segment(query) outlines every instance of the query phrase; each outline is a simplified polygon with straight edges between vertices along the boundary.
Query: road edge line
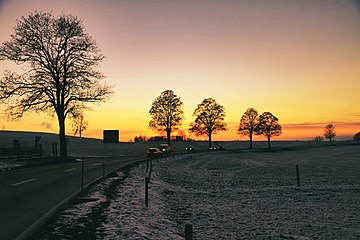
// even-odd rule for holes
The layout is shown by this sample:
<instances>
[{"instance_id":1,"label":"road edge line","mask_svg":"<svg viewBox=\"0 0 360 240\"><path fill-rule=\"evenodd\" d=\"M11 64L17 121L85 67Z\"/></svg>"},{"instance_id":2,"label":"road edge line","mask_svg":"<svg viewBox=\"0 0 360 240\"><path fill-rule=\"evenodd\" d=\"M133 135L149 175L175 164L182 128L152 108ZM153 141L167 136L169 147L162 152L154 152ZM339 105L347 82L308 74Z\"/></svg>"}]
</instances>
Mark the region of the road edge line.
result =
<instances>
[{"instance_id":1,"label":"road edge line","mask_svg":"<svg viewBox=\"0 0 360 240\"><path fill-rule=\"evenodd\" d=\"M53 216L53 214L72 199L81 194L81 190L80 189L75 192L71 194L52 208L27 228L13 240L24 240L30 236L33 233L51 217ZM142 164L140 163L147 161L145 160L138 160L140 161L133 162L114 170L107 173L106 176L107 176L112 173L124 168L130 166L134 164ZM88 188L89 186L102 179L103 179L102 175L101 177L95 179L84 186L84 190Z\"/></svg>"}]
</instances>

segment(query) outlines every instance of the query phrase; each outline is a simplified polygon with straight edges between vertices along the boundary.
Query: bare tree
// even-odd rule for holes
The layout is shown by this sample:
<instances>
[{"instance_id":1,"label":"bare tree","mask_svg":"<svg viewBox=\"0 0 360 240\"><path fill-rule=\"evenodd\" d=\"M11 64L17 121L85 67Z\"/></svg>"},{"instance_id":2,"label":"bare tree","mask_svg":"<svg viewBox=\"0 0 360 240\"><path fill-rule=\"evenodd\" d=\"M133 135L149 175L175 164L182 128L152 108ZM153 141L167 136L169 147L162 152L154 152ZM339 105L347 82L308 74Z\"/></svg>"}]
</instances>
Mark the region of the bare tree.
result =
<instances>
[{"instance_id":1,"label":"bare tree","mask_svg":"<svg viewBox=\"0 0 360 240\"><path fill-rule=\"evenodd\" d=\"M328 138L330 142L330 146L332 143L332 139L336 137L335 126L333 124L329 124L325 126L324 131L324 136L327 140Z\"/></svg>"},{"instance_id":2,"label":"bare tree","mask_svg":"<svg viewBox=\"0 0 360 240\"><path fill-rule=\"evenodd\" d=\"M175 135L175 140L185 141L189 138L187 137L185 132L181 130L178 130L177 133L176 137Z\"/></svg>"},{"instance_id":3,"label":"bare tree","mask_svg":"<svg viewBox=\"0 0 360 240\"><path fill-rule=\"evenodd\" d=\"M171 132L178 129L181 124L183 117L183 110L182 108L183 104L179 97L171 90L164 90L154 101L149 112L151 116L151 120L149 122L149 127L152 129L161 133L166 132L168 145L170 145L171 137Z\"/></svg>"},{"instance_id":4,"label":"bare tree","mask_svg":"<svg viewBox=\"0 0 360 240\"><path fill-rule=\"evenodd\" d=\"M324 138L323 137L319 135L320 136L313 137L315 138L311 141L317 142L321 142Z\"/></svg>"},{"instance_id":5,"label":"bare tree","mask_svg":"<svg viewBox=\"0 0 360 240\"><path fill-rule=\"evenodd\" d=\"M135 136L134 138L134 142L143 142L147 141L147 137L144 135L138 135L140 136Z\"/></svg>"},{"instance_id":6,"label":"bare tree","mask_svg":"<svg viewBox=\"0 0 360 240\"><path fill-rule=\"evenodd\" d=\"M255 132L258 121L257 116L258 118L258 111L253 108L248 108L241 118L238 130L238 132L240 135L249 136L250 142L250 149L252 149L252 139L253 135Z\"/></svg>"},{"instance_id":7,"label":"bare tree","mask_svg":"<svg viewBox=\"0 0 360 240\"><path fill-rule=\"evenodd\" d=\"M225 110L223 106L217 103L214 99L210 98L205 98L202 103L197 105L197 107L194 111L193 116L197 116L194 122L190 124L189 132L193 133L197 136L207 135L209 140L209 149L211 148L212 134L216 134L218 130L219 131L227 131L227 126L224 121L225 115Z\"/></svg>"},{"instance_id":8,"label":"bare tree","mask_svg":"<svg viewBox=\"0 0 360 240\"><path fill-rule=\"evenodd\" d=\"M77 112L79 113L73 113L71 117L72 121L72 127L74 132L74 136L76 136L78 133L80 138L82 137L82 132L86 130L88 126L88 121L84 120L84 114L81 112Z\"/></svg>"},{"instance_id":9,"label":"bare tree","mask_svg":"<svg viewBox=\"0 0 360 240\"><path fill-rule=\"evenodd\" d=\"M255 130L255 134L258 135L263 135L267 138L268 142L268 147L271 148L270 141L271 137L276 136L280 136L282 132L282 128L280 124L278 123L279 119L269 112L263 112L258 118L258 123Z\"/></svg>"},{"instance_id":10,"label":"bare tree","mask_svg":"<svg viewBox=\"0 0 360 240\"><path fill-rule=\"evenodd\" d=\"M65 120L68 115L75 111L80 111L85 108L85 103L105 101L112 92L112 87L100 84L100 80L105 77L95 69L104 57L101 53L94 39L85 32L83 24L77 17L70 15L53 16L52 13L36 12L18 20L14 29L15 33L10 36L10 40L3 43L0 47L0 60L9 60L25 66L24 72L20 75L6 71L0 82L0 101L8 106L7 111L12 118L21 118L25 112L31 111L40 112L56 113L59 125L60 157L66 157L67 153L65 133Z\"/></svg>"}]
</instances>

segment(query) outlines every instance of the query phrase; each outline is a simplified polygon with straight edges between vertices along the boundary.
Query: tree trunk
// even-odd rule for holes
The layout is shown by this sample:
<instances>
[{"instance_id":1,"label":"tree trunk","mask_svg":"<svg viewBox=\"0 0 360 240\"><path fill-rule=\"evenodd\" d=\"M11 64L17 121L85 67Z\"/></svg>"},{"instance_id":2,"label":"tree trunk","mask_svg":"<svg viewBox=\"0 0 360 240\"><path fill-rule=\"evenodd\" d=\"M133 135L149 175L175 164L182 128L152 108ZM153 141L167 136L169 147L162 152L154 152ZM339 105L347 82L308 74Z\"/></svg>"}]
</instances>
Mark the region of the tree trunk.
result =
<instances>
[{"instance_id":1,"label":"tree trunk","mask_svg":"<svg viewBox=\"0 0 360 240\"><path fill-rule=\"evenodd\" d=\"M270 149L271 148L270 141L270 137L268 135L268 148Z\"/></svg>"},{"instance_id":2,"label":"tree trunk","mask_svg":"<svg viewBox=\"0 0 360 240\"><path fill-rule=\"evenodd\" d=\"M172 130L168 129L166 130L167 134L167 142L170 147L170 143L171 131Z\"/></svg>"},{"instance_id":3,"label":"tree trunk","mask_svg":"<svg viewBox=\"0 0 360 240\"><path fill-rule=\"evenodd\" d=\"M57 111L59 126L59 131L60 149L60 157L62 158L66 158L67 156L67 146L65 132L65 117L62 111Z\"/></svg>"},{"instance_id":4,"label":"tree trunk","mask_svg":"<svg viewBox=\"0 0 360 240\"><path fill-rule=\"evenodd\" d=\"M250 134L250 149L252 149L252 134Z\"/></svg>"},{"instance_id":5,"label":"tree trunk","mask_svg":"<svg viewBox=\"0 0 360 240\"><path fill-rule=\"evenodd\" d=\"M210 132L209 137L209 151L211 149L211 145L212 141L211 136L212 138L212 134Z\"/></svg>"}]
</instances>

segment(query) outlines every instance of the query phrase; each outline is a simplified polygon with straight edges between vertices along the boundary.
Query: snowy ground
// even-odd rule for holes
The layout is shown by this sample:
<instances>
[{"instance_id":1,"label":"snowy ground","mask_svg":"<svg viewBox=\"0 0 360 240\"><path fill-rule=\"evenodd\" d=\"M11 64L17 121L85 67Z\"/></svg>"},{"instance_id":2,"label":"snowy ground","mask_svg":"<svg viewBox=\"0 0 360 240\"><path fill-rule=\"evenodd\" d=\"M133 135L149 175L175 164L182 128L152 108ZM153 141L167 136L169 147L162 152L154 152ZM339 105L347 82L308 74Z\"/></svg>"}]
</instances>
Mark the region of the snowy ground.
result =
<instances>
[{"instance_id":1,"label":"snowy ground","mask_svg":"<svg viewBox=\"0 0 360 240\"><path fill-rule=\"evenodd\" d=\"M14 161L2 160L0 160L0 171L5 171L17 168L22 166L23 165L22 163L18 163Z\"/></svg>"},{"instance_id":2,"label":"snowy ground","mask_svg":"<svg viewBox=\"0 0 360 240\"><path fill-rule=\"evenodd\" d=\"M184 239L184 228L186 223L192 223L194 239L360 239L360 146L339 146L289 151L267 152L223 152L192 154L162 159L154 164L149 191L150 195L149 208L144 207L144 186L145 166L141 165L118 173L93 187L82 197L83 202L77 201L57 214L29 239ZM300 169L301 188L296 187L296 163Z\"/></svg>"}]
</instances>

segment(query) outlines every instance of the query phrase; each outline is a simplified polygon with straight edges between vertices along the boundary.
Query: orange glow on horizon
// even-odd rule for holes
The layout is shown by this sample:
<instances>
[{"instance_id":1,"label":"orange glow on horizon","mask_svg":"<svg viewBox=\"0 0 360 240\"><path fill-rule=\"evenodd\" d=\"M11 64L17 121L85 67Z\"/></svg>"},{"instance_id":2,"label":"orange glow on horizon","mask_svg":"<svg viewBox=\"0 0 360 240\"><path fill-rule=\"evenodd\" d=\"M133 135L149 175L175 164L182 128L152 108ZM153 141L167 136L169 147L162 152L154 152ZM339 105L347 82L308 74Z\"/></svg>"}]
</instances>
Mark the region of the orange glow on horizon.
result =
<instances>
[{"instance_id":1,"label":"orange glow on horizon","mask_svg":"<svg viewBox=\"0 0 360 240\"><path fill-rule=\"evenodd\" d=\"M323 136L324 130L325 125L321 127L318 123L311 126L289 126L285 124L283 127L283 132L281 136L273 137L272 140L311 140L317 136ZM347 140L352 139L353 135L360 131L360 124L348 125L335 125L335 130L338 136L334 139ZM237 132L237 128L231 128L224 132L219 132L213 135L212 137L214 141L225 141L248 140L247 136L241 136ZM165 134L156 133L149 129L142 131L122 131L120 128L120 137L121 141L127 142L133 140L135 136L139 136L140 135L148 137L157 136L165 136ZM93 138L102 139L102 130L88 130L83 133L84 137L89 137ZM179 129L184 132L187 137L198 140L206 140L209 138L207 136L197 137L189 134L186 128ZM267 139L263 136L256 136L255 134L254 138L255 140L264 141ZM176 136L179 135L177 130L172 133L172 136ZM72 133L67 133L70 135Z\"/></svg>"},{"instance_id":2,"label":"orange glow on horizon","mask_svg":"<svg viewBox=\"0 0 360 240\"><path fill-rule=\"evenodd\" d=\"M273 137L272 140L311 140L317 136L323 136L325 124L313 123L305 126L298 124L282 124L283 128L281 136ZM125 142L133 140L135 136L143 135L147 137L160 136L161 134L155 132L143 126L143 128L134 131L130 130L130 131L115 127L100 129L93 128L90 121L88 129L82 133L83 137L102 139L103 130L112 129L120 130L120 141ZM334 123L337 135L335 139L342 140L350 140L356 133L360 132L360 123L349 124L339 123ZM57 127L51 124L56 124L55 120L54 122L41 122L41 127L28 126L30 127L21 126L9 127L5 125L0 126L2 130L26 131L58 133ZM213 135L212 137L214 141L234 141L238 140L243 141L249 140L247 136L240 136L237 132L237 127L233 126L228 128L228 131L224 132L219 132ZM197 137L188 133L188 129L183 126L180 130L184 132L186 136L198 140L207 140L207 136ZM265 137L261 136L253 136L254 140L259 141L266 141ZM73 133L69 125L66 132L67 135L73 136ZM178 131L173 131L172 136L178 135ZM51 128L47 129L45 128L51 125ZM165 136L165 133L161 135Z\"/></svg>"}]
</instances>

